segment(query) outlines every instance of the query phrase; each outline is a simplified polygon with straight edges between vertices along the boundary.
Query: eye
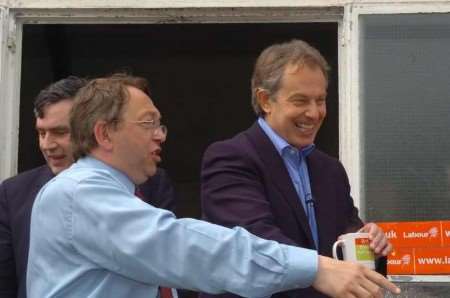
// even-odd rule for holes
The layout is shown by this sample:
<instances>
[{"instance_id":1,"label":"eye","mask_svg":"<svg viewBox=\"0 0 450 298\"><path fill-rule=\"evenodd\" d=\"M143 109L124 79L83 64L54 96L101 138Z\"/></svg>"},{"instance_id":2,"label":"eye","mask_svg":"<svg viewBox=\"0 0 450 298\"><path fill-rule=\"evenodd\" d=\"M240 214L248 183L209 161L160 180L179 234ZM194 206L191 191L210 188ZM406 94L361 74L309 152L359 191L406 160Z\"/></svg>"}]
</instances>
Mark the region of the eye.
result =
<instances>
[{"instance_id":1,"label":"eye","mask_svg":"<svg viewBox=\"0 0 450 298\"><path fill-rule=\"evenodd\" d=\"M54 134L60 136L64 135L68 133L68 130L66 129L58 129L54 131Z\"/></svg>"},{"instance_id":2,"label":"eye","mask_svg":"<svg viewBox=\"0 0 450 298\"><path fill-rule=\"evenodd\" d=\"M39 137L42 138L44 138L46 134L47 133L43 130L38 130L37 132Z\"/></svg>"},{"instance_id":3,"label":"eye","mask_svg":"<svg viewBox=\"0 0 450 298\"><path fill-rule=\"evenodd\" d=\"M307 104L308 100L304 98L294 98L296 99L292 99L291 101L293 105L298 107L303 106L306 104Z\"/></svg>"},{"instance_id":4,"label":"eye","mask_svg":"<svg viewBox=\"0 0 450 298\"><path fill-rule=\"evenodd\" d=\"M156 122L153 118L152 120L143 120L141 123L143 127L147 129L151 129L155 127L156 127Z\"/></svg>"},{"instance_id":5,"label":"eye","mask_svg":"<svg viewBox=\"0 0 450 298\"><path fill-rule=\"evenodd\" d=\"M316 100L316 104L319 106L325 106L326 104L326 99L324 98L317 98Z\"/></svg>"}]
</instances>

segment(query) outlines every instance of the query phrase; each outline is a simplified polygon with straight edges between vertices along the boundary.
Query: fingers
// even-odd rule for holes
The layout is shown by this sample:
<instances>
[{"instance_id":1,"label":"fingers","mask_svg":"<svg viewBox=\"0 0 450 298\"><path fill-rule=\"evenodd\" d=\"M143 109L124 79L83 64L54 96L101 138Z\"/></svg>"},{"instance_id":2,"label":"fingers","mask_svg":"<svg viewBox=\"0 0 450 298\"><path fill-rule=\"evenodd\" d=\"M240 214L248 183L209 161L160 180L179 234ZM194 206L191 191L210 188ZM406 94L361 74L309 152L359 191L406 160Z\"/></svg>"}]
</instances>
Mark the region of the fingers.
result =
<instances>
[{"instance_id":1,"label":"fingers","mask_svg":"<svg viewBox=\"0 0 450 298\"><path fill-rule=\"evenodd\" d=\"M319 256L319 266L317 275L313 285L314 288L332 297L353 297L357 298L368 297L382 297L381 287L395 294L401 293L399 289L381 275L369 269L363 265L340 261L321 256Z\"/></svg>"},{"instance_id":2,"label":"fingers","mask_svg":"<svg viewBox=\"0 0 450 298\"><path fill-rule=\"evenodd\" d=\"M367 232L369 235L370 243L370 247L374 252L375 254L383 256L387 256L392 250L392 246L386 236L384 232L379 226L374 223L368 223L359 231L363 232Z\"/></svg>"},{"instance_id":3,"label":"fingers","mask_svg":"<svg viewBox=\"0 0 450 298\"><path fill-rule=\"evenodd\" d=\"M367 278L380 287L385 289L393 294L398 294L401 292L399 288L394 284L385 278L380 274L374 271L370 270L368 270L367 274Z\"/></svg>"},{"instance_id":4,"label":"fingers","mask_svg":"<svg viewBox=\"0 0 450 298\"><path fill-rule=\"evenodd\" d=\"M392 244L388 242L386 246L383 250L381 254L384 256L386 256L390 254L392 252L393 248Z\"/></svg>"},{"instance_id":5,"label":"fingers","mask_svg":"<svg viewBox=\"0 0 450 298\"><path fill-rule=\"evenodd\" d=\"M380 229L372 234L372 238L370 244L370 248L376 253L374 254L379 254L385 249L388 244L388 241L384 234Z\"/></svg>"},{"instance_id":6,"label":"fingers","mask_svg":"<svg viewBox=\"0 0 450 298\"><path fill-rule=\"evenodd\" d=\"M382 289L385 289L392 292L393 294L397 294L399 290L395 285L390 282L381 275L376 272L369 269L363 266L360 268L364 275L364 278L361 278L358 282L360 287L354 289L359 289L358 292L353 293L358 297L375 297L380 298L384 297Z\"/></svg>"},{"instance_id":7,"label":"fingers","mask_svg":"<svg viewBox=\"0 0 450 298\"><path fill-rule=\"evenodd\" d=\"M356 285L352 288L352 292L351 294L355 297L380 297L381 292L380 288L371 283L368 283L364 285Z\"/></svg>"}]
</instances>

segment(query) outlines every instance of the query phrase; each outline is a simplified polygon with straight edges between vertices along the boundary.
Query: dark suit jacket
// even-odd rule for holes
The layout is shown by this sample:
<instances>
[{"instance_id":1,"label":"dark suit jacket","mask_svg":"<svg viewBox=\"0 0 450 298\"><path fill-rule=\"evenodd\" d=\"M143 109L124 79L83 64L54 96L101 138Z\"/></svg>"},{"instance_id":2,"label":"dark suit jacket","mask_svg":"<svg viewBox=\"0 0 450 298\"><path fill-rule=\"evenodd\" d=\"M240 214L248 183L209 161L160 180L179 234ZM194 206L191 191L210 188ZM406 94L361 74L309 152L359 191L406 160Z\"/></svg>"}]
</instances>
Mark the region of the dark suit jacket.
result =
<instances>
[{"instance_id":1,"label":"dark suit jacket","mask_svg":"<svg viewBox=\"0 0 450 298\"><path fill-rule=\"evenodd\" d=\"M28 254L29 240L29 230L31 211L34 200L41 187L54 176L50 169L46 165L22 173L14 177L7 179L0 184L0 298L26 297L26 270ZM174 189L170 180L163 169L158 169L156 175L139 187L147 202L157 207L175 211L175 196Z\"/></svg>"},{"instance_id":2,"label":"dark suit jacket","mask_svg":"<svg viewBox=\"0 0 450 298\"><path fill-rule=\"evenodd\" d=\"M206 151L203 157L201 179L201 195L203 218L211 222L229 227L240 226L261 237L292 245L315 249L307 218L283 161L270 140L256 122L252 127L230 139L212 144ZM356 230L363 225L350 195L350 188L346 172L339 161L316 149L307 158L313 197L315 201L315 210L319 236L319 255L331 256L332 245L339 235ZM313 289L309 288L276 294L274 297L326 297ZM205 298L213 295L200 294Z\"/></svg>"}]
</instances>

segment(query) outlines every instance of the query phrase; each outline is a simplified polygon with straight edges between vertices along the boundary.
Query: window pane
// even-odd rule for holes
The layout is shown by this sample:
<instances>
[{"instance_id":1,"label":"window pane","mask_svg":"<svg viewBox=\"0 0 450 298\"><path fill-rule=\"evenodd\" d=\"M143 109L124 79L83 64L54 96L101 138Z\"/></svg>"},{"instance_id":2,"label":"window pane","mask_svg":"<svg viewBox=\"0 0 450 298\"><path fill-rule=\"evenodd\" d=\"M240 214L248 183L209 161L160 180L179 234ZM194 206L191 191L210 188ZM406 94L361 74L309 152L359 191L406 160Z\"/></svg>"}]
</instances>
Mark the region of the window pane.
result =
<instances>
[{"instance_id":1,"label":"window pane","mask_svg":"<svg viewBox=\"0 0 450 298\"><path fill-rule=\"evenodd\" d=\"M407 14L403 15L371 15L361 16L361 78L362 144L363 154L362 164L363 180L363 206L367 220L384 221L415 220L434 220L450 218L450 42L450 14Z\"/></svg>"}]
</instances>

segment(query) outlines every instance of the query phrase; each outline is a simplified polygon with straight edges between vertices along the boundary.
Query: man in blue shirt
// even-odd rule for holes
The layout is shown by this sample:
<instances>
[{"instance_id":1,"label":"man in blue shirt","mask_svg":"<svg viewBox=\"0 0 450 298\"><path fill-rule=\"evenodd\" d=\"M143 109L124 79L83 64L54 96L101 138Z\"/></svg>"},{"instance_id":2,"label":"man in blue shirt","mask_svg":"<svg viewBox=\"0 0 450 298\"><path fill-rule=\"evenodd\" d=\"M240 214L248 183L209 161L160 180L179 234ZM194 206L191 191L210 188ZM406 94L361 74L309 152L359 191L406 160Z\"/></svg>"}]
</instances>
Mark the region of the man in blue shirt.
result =
<instances>
[{"instance_id":1,"label":"man in blue shirt","mask_svg":"<svg viewBox=\"0 0 450 298\"><path fill-rule=\"evenodd\" d=\"M73 103L73 99L77 91L86 84L87 80L73 76L69 76L51 84L41 91L36 98L34 105L36 120L35 127L38 133L39 147L46 161L45 165L29 170L7 179L0 184L0 298L26 298L26 270L29 241L29 231L31 211L34 200L38 192L43 185L73 163L73 159L70 140L69 123L69 113ZM155 206L173 211L175 206L175 193L171 182L163 169L158 169L158 173L151 179L140 186L141 192L147 202Z\"/></svg>"},{"instance_id":2,"label":"man in blue shirt","mask_svg":"<svg viewBox=\"0 0 450 298\"><path fill-rule=\"evenodd\" d=\"M161 159L161 145L166 139L167 129L161 122L161 114L150 99L145 79L118 74L108 78L95 79L78 92L72 109L70 125L76 163L53 179L41 189L33 206L30 231L30 247L27 276L27 292L29 297L128 297L139 298L158 297L159 286L197 290L212 293L230 292L247 297L264 297L276 292L311 286L333 297L363 297L368 291L376 297L381 297L380 286L394 292L400 291L380 275L361 266L320 256L313 250L295 247L261 239L241 228L231 229L192 219L176 219L173 213L145 204L135 194L135 186L153 176Z\"/></svg>"},{"instance_id":3,"label":"man in blue shirt","mask_svg":"<svg viewBox=\"0 0 450 298\"><path fill-rule=\"evenodd\" d=\"M301 40L292 41L273 45L264 50L256 61L252 79L252 106L258 118L251 127L230 139L214 143L204 153L201 176L201 195L203 216L207 221L229 227L241 226L258 236L283 243L317 250L320 255L331 256L333 243L343 234L357 231L368 232L374 252L380 256L385 256L393 249L382 230L374 223L362 223L350 193L350 185L344 168L338 160L315 148L314 140L326 116L326 102L328 82L328 64L318 50ZM312 288L276 294L276 298L295 297L319 298L325 296ZM202 298L211 297L205 294Z\"/></svg>"}]
</instances>

